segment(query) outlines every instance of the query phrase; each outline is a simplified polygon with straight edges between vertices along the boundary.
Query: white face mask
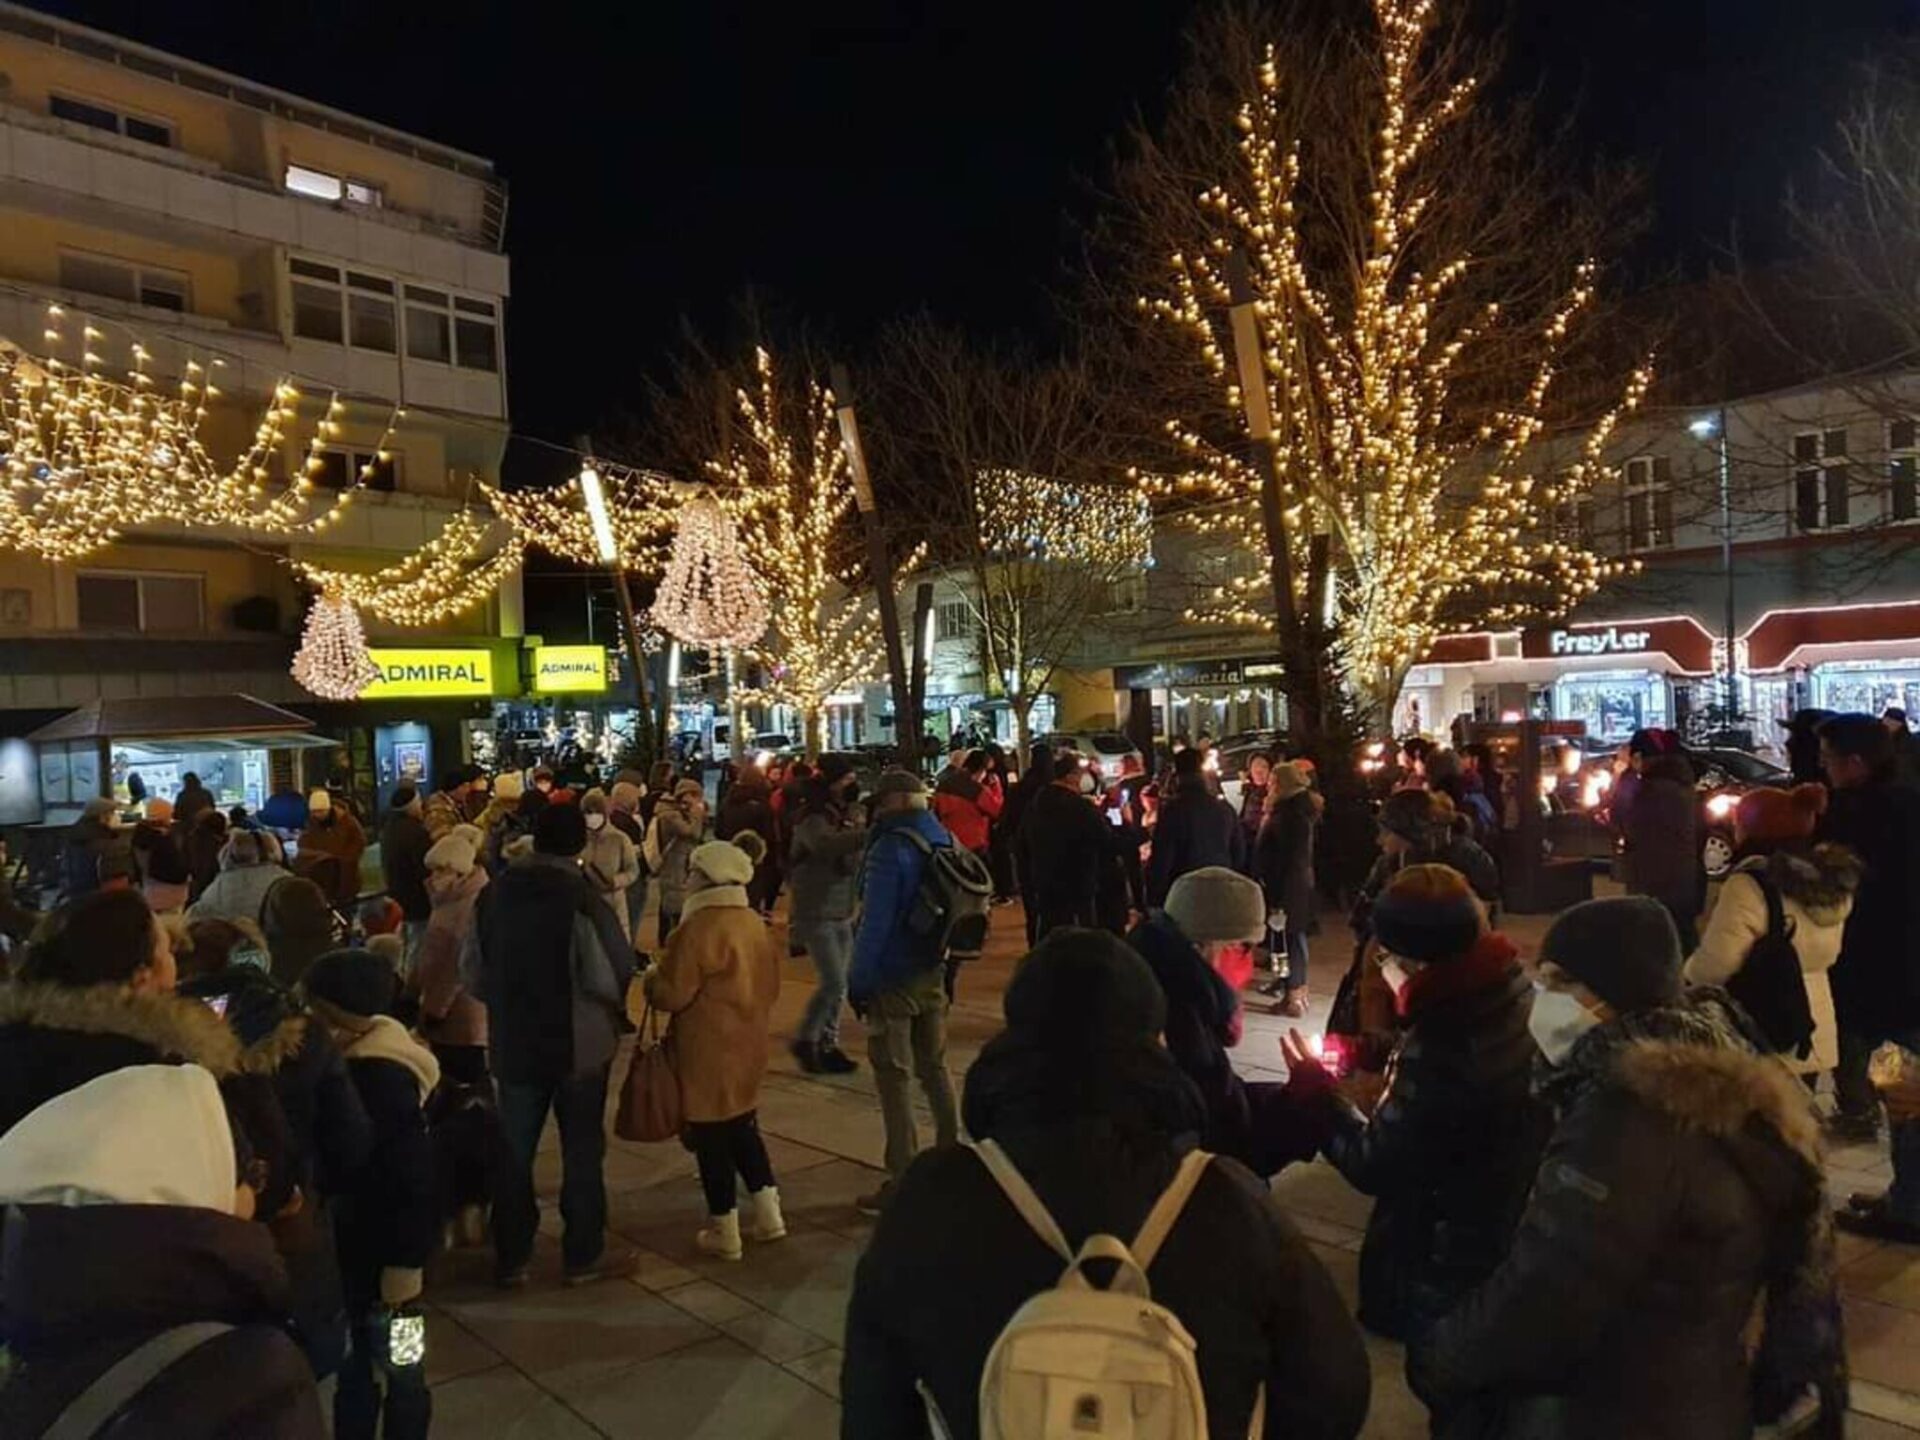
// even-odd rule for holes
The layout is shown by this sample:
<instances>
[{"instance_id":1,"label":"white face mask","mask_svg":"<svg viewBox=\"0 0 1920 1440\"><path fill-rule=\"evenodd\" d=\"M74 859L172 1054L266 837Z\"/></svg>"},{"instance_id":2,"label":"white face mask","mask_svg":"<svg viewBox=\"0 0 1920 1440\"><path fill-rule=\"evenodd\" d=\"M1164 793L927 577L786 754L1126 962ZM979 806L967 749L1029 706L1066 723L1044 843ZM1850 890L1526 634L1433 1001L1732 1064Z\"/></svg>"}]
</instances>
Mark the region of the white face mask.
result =
<instances>
[{"instance_id":1,"label":"white face mask","mask_svg":"<svg viewBox=\"0 0 1920 1440\"><path fill-rule=\"evenodd\" d=\"M593 813L585 816L586 827L591 831L598 831L605 826L607 818L604 814Z\"/></svg>"},{"instance_id":2,"label":"white face mask","mask_svg":"<svg viewBox=\"0 0 1920 1440\"><path fill-rule=\"evenodd\" d=\"M1410 978L1408 973L1396 958L1387 958L1382 960L1380 968L1384 979L1396 997L1400 995Z\"/></svg>"},{"instance_id":3,"label":"white face mask","mask_svg":"<svg viewBox=\"0 0 1920 1440\"><path fill-rule=\"evenodd\" d=\"M1529 1030L1548 1062L1555 1066L1561 1065L1586 1033L1603 1023L1574 996L1567 992L1536 987L1529 1023Z\"/></svg>"}]
</instances>

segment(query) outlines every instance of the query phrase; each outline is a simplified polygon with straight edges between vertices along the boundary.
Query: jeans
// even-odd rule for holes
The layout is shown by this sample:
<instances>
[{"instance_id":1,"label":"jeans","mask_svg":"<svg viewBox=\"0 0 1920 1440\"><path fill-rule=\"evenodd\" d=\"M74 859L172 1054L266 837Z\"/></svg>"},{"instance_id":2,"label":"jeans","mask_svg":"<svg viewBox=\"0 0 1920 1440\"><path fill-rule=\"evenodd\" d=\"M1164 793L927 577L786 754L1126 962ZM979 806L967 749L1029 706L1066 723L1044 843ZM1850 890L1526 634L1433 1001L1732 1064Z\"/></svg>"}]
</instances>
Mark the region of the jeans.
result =
<instances>
[{"instance_id":1,"label":"jeans","mask_svg":"<svg viewBox=\"0 0 1920 1440\"><path fill-rule=\"evenodd\" d=\"M803 1015L797 1037L802 1041L837 1047L841 1012L847 995L854 934L851 920L810 920L794 924L793 940L804 947L817 973L817 985Z\"/></svg>"},{"instance_id":2,"label":"jeans","mask_svg":"<svg viewBox=\"0 0 1920 1440\"><path fill-rule=\"evenodd\" d=\"M379 1357L385 1354L385 1336L381 1333L388 1321L382 1311L359 1317L352 1326L348 1353L339 1373L333 1413L335 1440L372 1440L377 1432L387 1440L426 1440L431 1425L432 1397L425 1378L425 1362L399 1367L387 1367ZM380 1392L384 1381L384 1402Z\"/></svg>"},{"instance_id":3,"label":"jeans","mask_svg":"<svg viewBox=\"0 0 1920 1440\"><path fill-rule=\"evenodd\" d=\"M496 1081L499 1115L505 1153L495 1171L493 1220L497 1266L506 1271L528 1263L538 1225L538 1206L533 1183L534 1159L549 1110L556 1116L561 1141L563 1173L560 1206L564 1226L563 1255L568 1269L582 1269L597 1262L604 1247L607 1205L603 1166L606 1145L605 1114L610 1065L551 1084Z\"/></svg>"},{"instance_id":4,"label":"jeans","mask_svg":"<svg viewBox=\"0 0 1920 1440\"><path fill-rule=\"evenodd\" d=\"M933 1115L937 1145L948 1146L958 1142L958 1110L954 1087L946 1066L946 1014L948 1006L942 969L936 965L897 989L880 992L872 1001L867 1018L871 1062L881 1105L886 1139L885 1162L891 1177L899 1179L920 1149L911 1096L910 1072L918 1077Z\"/></svg>"},{"instance_id":5,"label":"jeans","mask_svg":"<svg viewBox=\"0 0 1920 1440\"><path fill-rule=\"evenodd\" d=\"M426 920L405 920L402 927L403 943L403 974L410 974L418 960L425 936L428 924Z\"/></svg>"},{"instance_id":6,"label":"jeans","mask_svg":"<svg viewBox=\"0 0 1920 1440\"><path fill-rule=\"evenodd\" d=\"M1287 962L1286 990L1304 989L1307 984L1309 954L1308 937L1305 931L1289 929L1284 932L1284 940Z\"/></svg>"},{"instance_id":7,"label":"jeans","mask_svg":"<svg viewBox=\"0 0 1920 1440\"><path fill-rule=\"evenodd\" d=\"M774 1186L775 1178L757 1122L757 1113L752 1111L721 1122L686 1122L684 1133L685 1144L695 1155L709 1214L716 1217L733 1212L736 1207L736 1174L743 1180L750 1195Z\"/></svg>"}]
</instances>

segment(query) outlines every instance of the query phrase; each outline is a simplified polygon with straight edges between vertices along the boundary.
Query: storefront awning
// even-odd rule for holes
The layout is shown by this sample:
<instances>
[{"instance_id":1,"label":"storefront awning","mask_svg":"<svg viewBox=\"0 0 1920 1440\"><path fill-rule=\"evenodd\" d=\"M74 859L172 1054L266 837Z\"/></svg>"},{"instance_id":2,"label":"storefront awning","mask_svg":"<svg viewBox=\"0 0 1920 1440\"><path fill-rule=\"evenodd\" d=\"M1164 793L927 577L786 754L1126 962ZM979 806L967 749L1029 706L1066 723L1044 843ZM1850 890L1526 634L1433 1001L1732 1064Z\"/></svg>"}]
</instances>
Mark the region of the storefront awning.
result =
<instances>
[{"instance_id":1,"label":"storefront awning","mask_svg":"<svg viewBox=\"0 0 1920 1440\"><path fill-rule=\"evenodd\" d=\"M1769 611L1747 632L1748 665L1755 671L1774 671L1825 659L1878 657L1889 653L1889 642L1907 642L1903 648L1895 644L1890 648L1920 653L1920 601L1885 604L1846 605Z\"/></svg>"},{"instance_id":2,"label":"storefront awning","mask_svg":"<svg viewBox=\"0 0 1920 1440\"><path fill-rule=\"evenodd\" d=\"M94 700L32 732L27 738L39 744L93 740L188 739L205 742L233 742L233 748L293 747L333 744L308 734L309 721L296 713L243 694L214 696Z\"/></svg>"}]
</instances>

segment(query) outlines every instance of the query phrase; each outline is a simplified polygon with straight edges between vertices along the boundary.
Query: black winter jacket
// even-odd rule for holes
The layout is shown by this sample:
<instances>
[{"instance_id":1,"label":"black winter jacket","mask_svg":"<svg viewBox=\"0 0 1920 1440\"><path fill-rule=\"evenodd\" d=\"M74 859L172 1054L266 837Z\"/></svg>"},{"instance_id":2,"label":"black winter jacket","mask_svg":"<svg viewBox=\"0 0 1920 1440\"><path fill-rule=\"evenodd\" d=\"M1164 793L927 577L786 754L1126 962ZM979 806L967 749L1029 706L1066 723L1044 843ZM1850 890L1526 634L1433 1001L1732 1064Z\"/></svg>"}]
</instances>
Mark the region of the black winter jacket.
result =
<instances>
[{"instance_id":1,"label":"black winter jacket","mask_svg":"<svg viewBox=\"0 0 1920 1440\"><path fill-rule=\"evenodd\" d=\"M426 855L433 842L425 823L414 815L401 810L389 814L380 834L381 860L386 886L392 899L399 904L408 921L425 922L430 916L432 907L426 888Z\"/></svg>"},{"instance_id":2,"label":"black winter jacket","mask_svg":"<svg viewBox=\"0 0 1920 1440\"><path fill-rule=\"evenodd\" d=\"M1147 896L1150 907L1163 906L1171 886L1180 876L1204 867L1223 866L1242 871L1245 867L1245 832L1231 805L1214 794L1203 777L1183 778L1172 797L1162 805L1155 825L1147 876Z\"/></svg>"},{"instance_id":3,"label":"black winter jacket","mask_svg":"<svg viewBox=\"0 0 1920 1440\"><path fill-rule=\"evenodd\" d=\"M1311 1159L1322 1135L1319 1108L1296 1099L1280 1084L1244 1081L1235 1071L1227 1050L1238 1039L1239 999L1196 948L1164 914L1157 914L1134 929L1127 941L1148 963L1167 998L1165 1044L1174 1062L1200 1092L1206 1111L1201 1147L1237 1159L1261 1176L1270 1176L1291 1161Z\"/></svg>"},{"instance_id":4,"label":"black winter jacket","mask_svg":"<svg viewBox=\"0 0 1920 1440\"><path fill-rule=\"evenodd\" d=\"M438 1241L439 1219L433 1152L422 1109L438 1075L423 1046L407 1037L398 1023L390 1021L359 1039L346 1041L347 1066L373 1126L372 1153L335 1204L341 1275L349 1308L357 1314L378 1301L383 1269L423 1270Z\"/></svg>"},{"instance_id":5,"label":"black winter jacket","mask_svg":"<svg viewBox=\"0 0 1920 1440\"><path fill-rule=\"evenodd\" d=\"M116 1440L219 1440L240 1435L268 1440L321 1440L326 1435L313 1376L300 1351L286 1333L287 1279L267 1227L203 1208L154 1205L27 1206L9 1208L0 1240L0 1336L15 1366L0 1389L0 1435L34 1437L107 1370L151 1337L179 1325L212 1320L236 1327L199 1346L147 1385L108 1429Z\"/></svg>"},{"instance_id":6,"label":"black winter jacket","mask_svg":"<svg viewBox=\"0 0 1920 1440\"><path fill-rule=\"evenodd\" d=\"M1732 1034L1741 1025L1717 1001L1693 1001L1687 1006L1623 1017L1584 1037L1552 1084L1560 1118L1509 1254L1489 1280L1415 1343L1409 1358L1409 1382L1454 1425L1438 1433L1550 1440L1744 1440L1753 1430L1745 1332L1764 1284L1785 1248L1804 1249L1809 1226L1825 1227L1817 1124L1806 1090L1777 1060L1704 1036Z\"/></svg>"},{"instance_id":7,"label":"black winter jacket","mask_svg":"<svg viewBox=\"0 0 1920 1440\"><path fill-rule=\"evenodd\" d=\"M1096 805L1084 796L1057 783L1047 785L1027 802L1019 823L1018 843L1022 857L1022 879L1028 906L1054 916L1072 915L1079 923L1092 925L1102 873L1111 847L1109 828Z\"/></svg>"},{"instance_id":8,"label":"black winter jacket","mask_svg":"<svg viewBox=\"0 0 1920 1440\"><path fill-rule=\"evenodd\" d=\"M1920 792L1900 784L1873 782L1864 786L1834 790L1819 838L1849 847L1861 860L1864 872L1845 928L1841 951L1830 978L1840 1025L1877 1039L1920 1026Z\"/></svg>"},{"instance_id":9,"label":"black winter jacket","mask_svg":"<svg viewBox=\"0 0 1920 1440\"><path fill-rule=\"evenodd\" d=\"M1505 937L1490 933L1469 956L1421 971L1407 987L1407 1024L1386 1067L1386 1084L1370 1120L1339 1096L1327 1096L1333 1127L1325 1155L1355 1188L1376 1198L1360 1259L1360 1319L1370 1330L1399 1340L1421 1332L1491 1273L1503 1257L1524 1206L1551 1124L1546 1110L1530 1093L1537 1048L1528 1031L1532 989Z\"/></svg>"},{"instance_id":10,"label":"black winter jacket","mask_svg":"<svg viewBox=\"0 0 1920 1440\"><path fill-rule=\"evenodd\" d=\"M923 1152L902 1179L858 1266L846 1329L842 1431L847 1440L908 1440L929 1434L918 1385L924 1382L956 1440L977 1437L978 1389L988 1350L1018 1306L1058 1281L1062 1264L1020 1217L976 1156L963 1147ZM1175 1312L1195 1339L1211 1434L1217 1440L1242 1440L1249 1430L1257 1386L1267 1386L1266 1437L1321 1440L1355 1436L1366 1417L1370 1380L1361 1338L1324 1269L1260 1184L1235 1162L1221 1159L1205 1173L1149 1273L1155 1299ZM998 1141L1029 1181L1073 1245L1101 1231L1131 1240L1173 1172L1201 1116L1191 1089L1157 1048L1141 1047L1094 1062L1040 1054L1005 1036L988 1045L967 1077L964 1116L969 1134Z\"/></svg>"},{"instance_id":11,"label":"black winter jacket","mask_svg":"<svg viewBox=\"0 0 1920 1440\"><path fill-rule=\"evenodd\" d=\"M1648 896L1684 913L1697 913L1705 898L1705 881L1699 829L1700 801L1694 788L1662 776L1644 777L1623 824L1626 839L1625 866L1628 892Z\"/></svg>"},{"instance_id":12,"label":"black winter jacket","mask_svg":"<svg viewBox=\"0 0 1920 1440\"><path fill-rule=\"evenodd\" d=\"M1313 923L1316 908L1313 858L1319 814L1317 797L1305 789L1279 802L1260 824L1252 853L1254 877L1261 883L1268 906L1286 910L1289 930L1307 931Z\"/></svg>"}]
</instances>

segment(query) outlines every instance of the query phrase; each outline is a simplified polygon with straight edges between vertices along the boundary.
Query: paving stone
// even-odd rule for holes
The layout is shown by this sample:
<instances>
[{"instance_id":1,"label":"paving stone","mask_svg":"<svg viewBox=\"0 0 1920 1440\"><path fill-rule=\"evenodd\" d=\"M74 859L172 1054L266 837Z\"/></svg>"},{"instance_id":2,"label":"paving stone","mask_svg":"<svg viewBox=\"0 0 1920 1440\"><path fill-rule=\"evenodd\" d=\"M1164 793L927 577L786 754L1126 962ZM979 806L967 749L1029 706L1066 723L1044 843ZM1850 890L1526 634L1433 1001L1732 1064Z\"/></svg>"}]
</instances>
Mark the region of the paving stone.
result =
<instances>
[{"instance_id":1,"label":"paving stone","mask_svg":"<svg viewBox=\"0 0 1920 1440\"><path fill-rule=\"evenodd\" d=\"M1854 1377L1910 1394L1920 1393L1920 1314L1899 1307L1850 1298L1845 1303L1849 1361Z\"/></svg>"},{"instance_id":2,"label":"paving stone","mask_svg":"<svg viewBox=\"0 0 1920 1440\"><path fill-rule=\"evenodd\" d=\"M840 1376L845 1354L837 1347L830 1346L786 1363L785 1368L836 1400L840 1399Z\"/></svg>"},{"instance_id":3,"label":"paving stone","mask_svg":"<svg viewBox=\"0 0 1920 1440\"><path fill-rule=\"evenodd\" d=\"M544 1286L448 1303L446 1308L486 1344L544 1387L564 1395L568 1387L605 1378L644 1360L713 1337L713 1328L635 1284L603 1282L574 1289Z\"/></svg>"},{"instance_id":4,"label":"paving stone","mask_svg":"<svg viewBox=\"0 0 1920 1440\"><path fill-rule=\"evenodd\" d=\"M442 1307L429 1303L421 1306L427 1317L427 1380L434 1387L463 1376L483 1371L503 1363L503 1357L461 1324Z\"/></svg>"},{"instance_id":5,"label":"paving stone","mask_svg":"<svg viewBox=\"0 0 1920 1440\"><path fill-rule=\"evenodd\" d=\"M433 1394L433 1431L437 1437L483 1437L487 1440L600 1440L601 1432L519 1371L505 1365L444 1384L435 1383Z\"/></svg>"},{"instance_id":6,"label":"paving stone","mask_svg":"<svg viewBox=\"0 0 1920 1440\"><path fill-rule=\"evenodd\" d=\"M839 1406L816 1388L733 1339L720 1336L591 1381L570 1385L560 1392L567 1404L606 1435L623 1437L654 1436L676 1440L838 1440Z\"/></svg>"}]
</instances>

